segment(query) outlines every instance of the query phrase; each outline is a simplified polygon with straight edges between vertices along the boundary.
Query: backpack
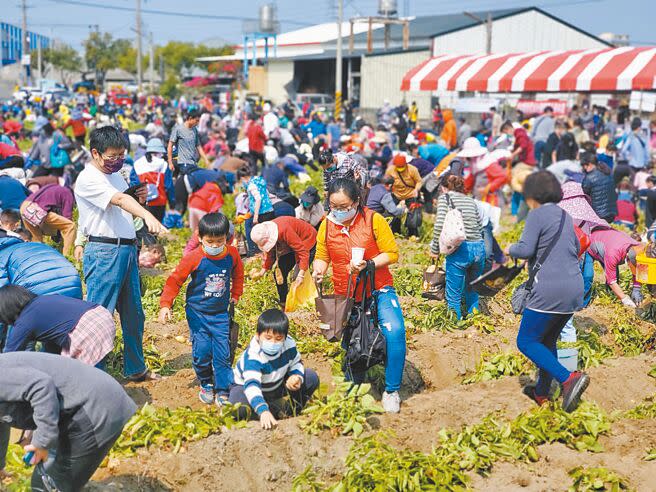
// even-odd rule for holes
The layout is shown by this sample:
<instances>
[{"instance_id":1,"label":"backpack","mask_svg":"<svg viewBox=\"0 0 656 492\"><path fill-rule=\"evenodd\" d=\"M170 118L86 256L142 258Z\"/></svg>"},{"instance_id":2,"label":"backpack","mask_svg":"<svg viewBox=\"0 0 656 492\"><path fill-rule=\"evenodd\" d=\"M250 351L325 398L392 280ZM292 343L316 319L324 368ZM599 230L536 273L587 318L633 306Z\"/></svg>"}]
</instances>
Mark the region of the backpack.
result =
<instances>
[{"instance_id":1,"label":"backpack","mask_svg":"<svg viewBox=\"0 0 656 492\"><path fill-rule=\"evenodd\" d=\"M448 255L454 252L466 239L465 227L461 211L456 208L448 193L445 194L447 205L449 209L446 214L444 221L442 230L439 239L439 249L441 253Z\"/></svg>"},{"instance_id":2,"label":"backpack","mask_svg":"<svg viewBox=\"0 0 656 492\"><path fill-rule=\"evenodd\" d=\"M159 188L161 173L158 172L158 175L156 183L146 183L147 191L147 195L146 202L149 203L159 198L160 194Z\"/></svg>"},{"instance_id":3,"label":"backpack","mask_svg":"<svg viewBox=\"0 0 656 492\"><path fill-rule=\"evenodd\" d=\"M66 149L62 148L62 138L58 135L56 135L53 142L52 146L50 148L50 167L54 169L62 168L71 163L70 157Z\"/></svg>"},{"instance_id":4,"label":"backpack","mask_svg":"<svg viewBox=\"0 0 656 492\"><path fill-rule=\"evenodd\" d=\"M343 336L348 342L343 362L343 370L345 374L361 373L376 365L386 363L386 342L378 322L377 303L373 296L368 298L366 294L366 286L369 281L372 294L374 290L375 267L372 261L368 261L367 266L359 275L356 283L355 292L362 284L362 300L360 304L356 304L353 308Z\"/></svg>"}]
</instances>

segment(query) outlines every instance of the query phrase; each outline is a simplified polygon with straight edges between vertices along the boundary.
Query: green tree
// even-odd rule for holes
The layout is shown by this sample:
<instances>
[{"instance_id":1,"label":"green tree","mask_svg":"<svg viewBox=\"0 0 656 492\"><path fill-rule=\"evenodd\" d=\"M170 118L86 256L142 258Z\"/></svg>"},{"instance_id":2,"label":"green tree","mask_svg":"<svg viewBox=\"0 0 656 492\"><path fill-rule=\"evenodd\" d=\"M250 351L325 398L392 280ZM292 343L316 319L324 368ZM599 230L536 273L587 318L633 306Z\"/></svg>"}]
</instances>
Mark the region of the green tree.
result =
<instances>
[{"instance_id":1,"label":"green tree","mask_svg":"<svg viewBox=\"0 0 656 492\"><path fill-rule=\"evenodd\" d=\"M48 64L59 71L60 78L65 84L69 84L73 72L79 72L81 68L82 62L80 55L75 49L67 45L59 44L42 51L42 63L41 72L45 76L48 71ZM31 56L31 64L33 69L38 69L38 55L36 51L32 51Z\"/></svg>"},{"instance_id":2,"label":"green tree","mask_svg":"<svg viewBox=\"0 0 656 492\"><path fill-rule=\"evenodd\" d=\"M136 51L133 49L130 41L125 39L114 39L111 33L106 33L92 32L84 43L85 47L85 60L89 68L95 71L97 83L102 87L108 70L118 68L122 68L132 73L136 73Z\"/></svg>"}]
</instances>

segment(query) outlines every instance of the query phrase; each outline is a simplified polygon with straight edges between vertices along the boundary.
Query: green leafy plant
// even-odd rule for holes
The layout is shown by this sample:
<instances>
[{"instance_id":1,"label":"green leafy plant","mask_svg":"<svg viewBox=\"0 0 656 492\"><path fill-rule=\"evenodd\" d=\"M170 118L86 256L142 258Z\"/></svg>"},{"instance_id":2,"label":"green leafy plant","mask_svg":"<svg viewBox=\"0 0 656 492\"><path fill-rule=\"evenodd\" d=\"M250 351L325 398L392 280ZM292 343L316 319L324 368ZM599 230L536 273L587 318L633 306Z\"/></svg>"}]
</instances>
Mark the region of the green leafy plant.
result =
<instances>
[{"instance_id":1,"label":"green leafy plant","mask_svg":"<svg viewBox=\"0 0 656 492\"><path fill-rule=\"evenodd\" d=\"M577 342L558 342L558 348L576 348L578 351L578 359L583 369L587 369L591 367L596 367L602 364L603 360L614 356L612 348L604 344L598 334L592 330L584 331L582 330L577 333Z\"/></svg>"},{"instance_id":2,"label":"green leafy plant","mask_svg":"<svg viewBox=\"0 0 656 492\"><path fill-rule=\"evenodd\" d=\"M300 427L310 434L317 434L324 430L329 430L333 436L352 434L356 438L367 428L367 417L373 414L383 413L383 410L369 393L370 387L369 383L356 386L340 377L335 377L335 391L324 398L316 400L304 409L303 413L307 418L300 422Z\"/></svg>"},{"instance_id":3,"label":"green leafy plant","mask_svg":"<svg viewBox=\"0 0 656 492\"><path fill-rule=\"evenodd\" d=\"M399 296L412 296L419 297L422 292L422 282L423 282L421 269L417 268L402 267L396 269L393 271L395 288Z\"/></svg>"},{"instance_id":4,"label":"green leafy plant","mask_svg":"<svg viewBox=\"0 0 656 492\"><path fill-rule=\"evenodd\" d=\"M325 489L325 483L319 480L315 471L313 470L312 465L308 465L302 473L294 478L292 484L292 492L320 492Z\"/></svg>"},{"instance_id":5,"label":"green leafy plant","mask_svg":"<svg viewBox=\"0 0 656 492\"><path fill-rule=\"evenodd\" d=\"M656 366L653 366L648 373L649 376L653 378L656 378Z\"/></svg>"},{"instance_id":6,"label":"green leafy plant","mask_svg":"<svg viewBox=\"0 0 656 492\"><path fill-rule=\"evenodd\" d=\"M641 403L632 409L624 413L623 416L626 418L638 420L643 419L651 419L656 418L656 396L650 396Z\"/></svg>"},{"instance_id":7,"label":"green leafy plant","mask_svg":"<svg viewBox=\"0 0 656 492\"><path fill-rule=\"evenodd\" d=\"M161 354L154 343L154 337L148 334L144 339L143 350L145 363L149 370L162 375L170 375L174 373L173 369L166 362L166 354ZM106 368L107 372L116 378L122 378L124 341L123 340L122 331L118 328L113 350L108 355L105 360Z\"/></svg>"},{"instance_id":8,"label":"green leafy plant","mask_svg":"<svg viewBox=\"0 0 656 492\"><path fill-rule=\"evenodd\" d=\"M33 472L33 467L26 466L22 460L24 453L23 447L17 444L10 444L7 450L6 459L5 471L11 475L11 480L5 483L7 491L14 492L27 492L31 491L31 476ZM0 489L5 490L1 481L0 483Z\"/></svg>"},{"instance_id":9,"label":"green leafy plant","mask_svg":"<svg viewBox=\"0 0 656 492\"><path fill-rule=\"evenodd\" d=\"M494 354L486 353L482 355L476 367L474 374L464 379L462 384L470 384L478 382L492 380L507 376L515 376L529 373L533 367L532 363L523 355L518 353L507 352Z\"/></svg>"},{"instance_id":10,"label":"green leafy plant","mask_svg":"<svg viewBox=\"0 0 656 492\"><path fill-rule=\"evenodd\" d=\"M648 450L646 455L643 459L646 461L651 461L656 460L656 448L652 448Z\"/></svg>"},{"instance_id":11,"label":"green leafy plant","mask_svg":"<svg viewBox=\"0 0 656 492\"><path fill-rule=\"evenodd\" d=\"M606 491L617 492L624 490L629 490L630 486L627 479L614 472L602 467L589 468L581 467L577 467L568 472L569 476L573 479L573 484L568 488L568 492Z\"/></svg>"},{"instance_id":12,"label":"green leafy plant","mask_svg":"<svg viewBox=\"0 0 656 492\"><path fill-rule=\"evenodd\" d=\"M179 451L183 443L194 441L205 438L212 434L220 433L223 428L242 427L246 425L246 421L238 421L236 417L236 407L224 406L220 410L213 408L209 409L195 410L188 407L183 407L172 410L165 408L157 408L146 403L130 420L126 425L111 451L111 456L132 456L140 448L148 448L152 446L169 449L175 454Z\"/></svg>"},{"instance_id":13,"label":"green leafy plant","mask_svg":"<svg viewBox=\"0 0 656 492\"><path fill-rule=\"evenodd\" d=\"M644 351L645 343L645 338L638 328L639 321L636 316L624 310L616 313L611 320L611 331L614 336L615 341L624 356L636 356Z\"/></svg>"}]
</instances>

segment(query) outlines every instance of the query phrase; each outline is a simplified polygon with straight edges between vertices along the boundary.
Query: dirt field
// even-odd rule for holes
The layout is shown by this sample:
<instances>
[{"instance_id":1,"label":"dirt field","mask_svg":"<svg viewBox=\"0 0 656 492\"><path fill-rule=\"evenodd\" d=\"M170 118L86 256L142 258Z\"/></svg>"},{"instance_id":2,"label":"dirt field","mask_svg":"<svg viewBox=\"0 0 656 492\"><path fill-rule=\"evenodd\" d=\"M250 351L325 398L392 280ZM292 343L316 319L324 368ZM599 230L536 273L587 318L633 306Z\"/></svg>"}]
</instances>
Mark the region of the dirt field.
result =
<instances>
[{"instance_id":1,"label":"dirt field","mask_svg":"<svg viewBox=\"0 0 656 492\"><path fill-rule=\"evenodd\" d=\"M414 326L422 317L422 313L412 318L408 342L408 354L402 394L403 404L401 414L372 416L364 436L372 435L383 429L394 430L391 442L395 448L429 453L439 444L438 431L443 428L458 430L463 426L475 424L496 411L503 419L512 419L535 406L521 392L521 386L529 376L512 376L464 385L463 378L474 373L481 355L516 351L514 343L519 320L509 312L503 293L484 307L493 333L476 326L450 331ZM327 488L337 483L345 472L345 459L354 443L353 437L334 437L328 432L312 436L299 427L303 416L284 420L274 432L261 431L257 422L251 422L246 428L230 430L195 442L185 443L178 453L154 447L142 449L132 458L113 458L95 474L91 490L193 491L204 490L291 490L293 479L311 465L316 482ZM611 326L620 307L601 298L574 318L578 326L599 334L601 342L617 354L589 370L592 382L584 398L597 403L608 415L615 415L609 432L599 438L603 452L579 452L558 442L538 446L539 459L535 462L499 459L486 475L470 473L470 488L477 490L565 490L573 483L567 472L577 466L602 467L621 474L635 490L656 490L656 462L644 460L647 451L656 447L656 422L652 419L630 420L620 415L655 393L655 379L647 375L656 360L651 350L635 356L623 356ZM159 352L163 354L173 373L160 382L127 385L126 389L137 403L172 408L189 406L200 409L188 343L177 341L189 336L184 321L165 326L151 320L146 326ZM322 378L322 394L332 391L333 358L320 351L304 354L306 366L315 368ZM409 268L418 277L427 261L422 252L423 245L402 240L402 248L406 254L398 269ZM302 311L289 316L303 337L320 337L314 313ZM405 313L412 311L417 302L415 278L414 283L415 295L402 297ZM653 324L634 320L645 338L652 332ZM380 397L374 385L373 394Z\"/></svg>"}]
</instances>

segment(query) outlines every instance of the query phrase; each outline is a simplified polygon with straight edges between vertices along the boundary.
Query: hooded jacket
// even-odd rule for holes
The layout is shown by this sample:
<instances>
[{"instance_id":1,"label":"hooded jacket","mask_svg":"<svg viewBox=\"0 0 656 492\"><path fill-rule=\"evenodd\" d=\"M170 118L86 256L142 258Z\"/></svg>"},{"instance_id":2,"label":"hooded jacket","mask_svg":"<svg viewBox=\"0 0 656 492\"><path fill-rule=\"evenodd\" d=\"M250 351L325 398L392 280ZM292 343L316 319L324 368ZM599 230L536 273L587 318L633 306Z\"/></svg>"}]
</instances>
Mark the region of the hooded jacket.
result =
<instances>
[{"instance_id":1,"label":"hooded jacket","mask_svg":"<svg viewBox=\"0 0 656 492\"><path fill-rule=\"evenodd\" d=\"M450 110L443 110L443 116L445 123L444 127L440 135L441 138L446 144L449 149L456 147L457 143L457 127L454 119L453 118L453 112Z\"/></svg>"},{"instance_id":2,"label":"hooded jacket","mask_svg":"<svg viewBox=\"0 0 656 492\"><path fill-rule=\"evenodd\" d=\"M20 285L38 295L57 294L82 299L82 288L81 281L76 269L67 259L54 249L42 243L26 242L14 237L0 237L0 287L9 284Z\"/></svg>"}]
</instances>

